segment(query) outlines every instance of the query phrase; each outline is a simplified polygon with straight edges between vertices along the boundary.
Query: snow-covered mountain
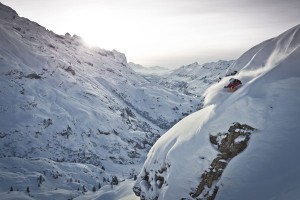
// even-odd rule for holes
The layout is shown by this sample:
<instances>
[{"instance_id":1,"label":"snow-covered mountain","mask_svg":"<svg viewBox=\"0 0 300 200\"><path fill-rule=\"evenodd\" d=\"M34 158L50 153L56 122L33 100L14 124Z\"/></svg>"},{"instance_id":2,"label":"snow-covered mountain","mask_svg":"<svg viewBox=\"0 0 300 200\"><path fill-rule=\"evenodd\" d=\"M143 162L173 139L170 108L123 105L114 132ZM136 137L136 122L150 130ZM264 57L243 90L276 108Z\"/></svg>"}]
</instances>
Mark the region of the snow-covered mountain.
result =
<instances>
[{"instance_id":1,"label":"snow-covered mountain","mask_svg":"<svg viewBox=\"0 0 300 200\"><path fill-rule=\"evenodd\" d=\"M135 193L143 199L199 199L242 200L265 199L279 200L290 199L295 200L300 198L300 161L298 153L298 144L300 140L300 126L299 122L300 112L299 104L300 100L300 24L283 33L277 37L266 41L254 47L241 56L227 71L228 75L237 70L237 75L224 78L218 83L208 88L205 92L204 108L188 116L175 125L157 141L148 154L147 159L133 189ZM239 79L244 83L236 92L232 93L223 88L231 77Z\"/></svg>"},{"instance_id":2,"label":"snow-covered mountain","mask_svg":"<svg viewBox=\"0 0 300 200\"><path fill-rule=\"evenodd\" d=\"M34 22L20 16L12 9L0 3L0 145L0 193L6 193L12 186L14 191L19 190L25 191L27 186L34 189L35 193L31 189L31 195L41 195L45 198L52 193L59 193L55 188L59 189L67 179L77 179L73 172L67 168L76 167L82 183L60 188L63 190L77 190L78 186L84 184L89 192L96 182L103 183L102 178L111 174L120 174L125 173L144 162L147 153L155 141L168 129L185 116L199 109L200 102L199 98L183 94L149 81L132 69L127 62L125 55L119 52L87 47L82 39L76 35L72 36L70 34L58 35ZM32 181L42 176L48 182L46 187L33 186ZM73 191L68 191L62 193L62 198L71 192L73 196L77 196ZM89 178L79 174L84 173L85 169L90 173ZM59 173L57 179L50 180L52 174Z\"/></svg>"},{"instance_id":3,"label":"snow-covered mountain","mask_svg":"<svg viewBox=\"0 0 300 200\"><path fill-rule=\"evenodd\" d=\"M58 35L26 19L18 17L16 12L6 7L1 5L0 37L1 93L1 131L1 141L0 155L5 156L30 157L42 156L55 160L88 163L101 166L103 160L110 160L117 163L133 163L143 157L137 149L149 150L153 142L167 129L189 112L197 110L197 99L159 86L148 81L136 73L129 67L124 54L118 52L86 47L78 36L71 37L68 33L64 36Z\"/></svg>"}]
</instances>

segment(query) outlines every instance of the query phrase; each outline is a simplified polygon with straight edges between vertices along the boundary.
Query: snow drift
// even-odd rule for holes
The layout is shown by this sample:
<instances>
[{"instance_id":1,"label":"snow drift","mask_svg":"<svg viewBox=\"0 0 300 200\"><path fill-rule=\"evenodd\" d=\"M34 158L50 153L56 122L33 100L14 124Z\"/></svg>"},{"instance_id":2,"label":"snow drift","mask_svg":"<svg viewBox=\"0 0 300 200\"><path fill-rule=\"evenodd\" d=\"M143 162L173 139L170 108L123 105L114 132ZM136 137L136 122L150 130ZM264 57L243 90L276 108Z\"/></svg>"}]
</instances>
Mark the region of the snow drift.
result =
<instances>
[{"instance_id":1,"label":"snow drift","mask_svg":"<svg viewBox=\"0 0 300 200\"><path fill-rule=\"evenodd\" d=\"M300 109L298 105L300 101L300 25L294 27L275 38L266 41L254 47L241 56L237 61L230 66L227 72L238 71L234 77L242 80L243 86L234 93L230 93L223 88L231 77L225 77L218 83L206 90L204 108L199 111L188 116L174 126L156 142L150 151L146 161L133 189L136 194L146 199L223 199L300 199L300 193L298 189L300 185L300 162L297 148L300 138L299 131L300 127L299 122ZM246 130L237 128L232 129L237 123L256 128L251 133L247 148L233 159L223 160L225 167L218 177L207 177L211 182L205 186L201 185L206 173L214 171L213 162L220 153L220 145L230 132L242 133ZM234 139L235 145L245 141L246 136L239 136ZM211 138L218 138L214 145Z\"/></svg>"}]
</instances>

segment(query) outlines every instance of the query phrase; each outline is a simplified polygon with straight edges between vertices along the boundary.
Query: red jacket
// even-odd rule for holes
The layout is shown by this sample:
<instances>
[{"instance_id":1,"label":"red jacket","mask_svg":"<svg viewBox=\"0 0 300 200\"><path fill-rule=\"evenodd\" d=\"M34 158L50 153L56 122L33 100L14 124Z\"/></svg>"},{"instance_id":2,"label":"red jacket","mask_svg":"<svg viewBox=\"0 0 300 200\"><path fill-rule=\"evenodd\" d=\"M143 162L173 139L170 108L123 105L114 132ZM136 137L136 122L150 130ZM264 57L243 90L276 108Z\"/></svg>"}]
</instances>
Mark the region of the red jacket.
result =
<instances>
[{"instance_id":1,"label":"red jacket","mask_svg":"<svg viewBox=\"0 0 300 200\"><path fill-rule=\"evenodd\" d=\"M223 88L234 88L242 84L242 82L240 80L236 79L235 79L226 86Z\"/></svg>"}]
</instances>

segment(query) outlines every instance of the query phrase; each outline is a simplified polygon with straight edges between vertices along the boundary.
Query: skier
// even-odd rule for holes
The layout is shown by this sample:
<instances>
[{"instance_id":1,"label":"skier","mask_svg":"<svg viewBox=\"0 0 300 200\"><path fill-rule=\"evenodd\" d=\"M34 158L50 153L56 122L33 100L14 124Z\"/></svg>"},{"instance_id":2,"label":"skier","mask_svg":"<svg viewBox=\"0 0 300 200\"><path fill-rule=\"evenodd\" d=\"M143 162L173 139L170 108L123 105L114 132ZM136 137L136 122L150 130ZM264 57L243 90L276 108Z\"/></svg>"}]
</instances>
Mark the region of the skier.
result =
<instances>
[{"instance_id":1,"label":"skier","mask_svg":"<svg viewBox=\"0 0 300 200\"><path fill-rule=\"evenodd\" d=\"M225 88L229 88L229 91L232 92L236 91L242 84L242 83L241 81L237 79L232 78L228 81L231 82L226 86L223 87Z\"/></svg>"}]
</instances>

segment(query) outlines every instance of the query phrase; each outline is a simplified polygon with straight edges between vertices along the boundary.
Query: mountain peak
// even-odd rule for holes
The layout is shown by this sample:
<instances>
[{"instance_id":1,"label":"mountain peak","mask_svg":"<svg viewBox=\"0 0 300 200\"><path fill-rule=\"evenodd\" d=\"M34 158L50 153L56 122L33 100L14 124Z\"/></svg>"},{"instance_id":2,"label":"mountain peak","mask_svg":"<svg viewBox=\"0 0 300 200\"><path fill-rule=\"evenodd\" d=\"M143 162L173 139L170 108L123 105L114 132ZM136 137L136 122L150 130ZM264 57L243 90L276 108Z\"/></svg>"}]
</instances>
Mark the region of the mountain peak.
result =
<instances>
[{"instance_id":1,"label":"mountain peak","mask_svg":"<svg viewBox=\"0 0 300 200\"><path fill-rule=\"evenodd\" d=\"M2 19L15 19L16 16L18 16L17 12L11 8L5 5L0 2L0 15Z\"/></svg>"}]
</instances>

